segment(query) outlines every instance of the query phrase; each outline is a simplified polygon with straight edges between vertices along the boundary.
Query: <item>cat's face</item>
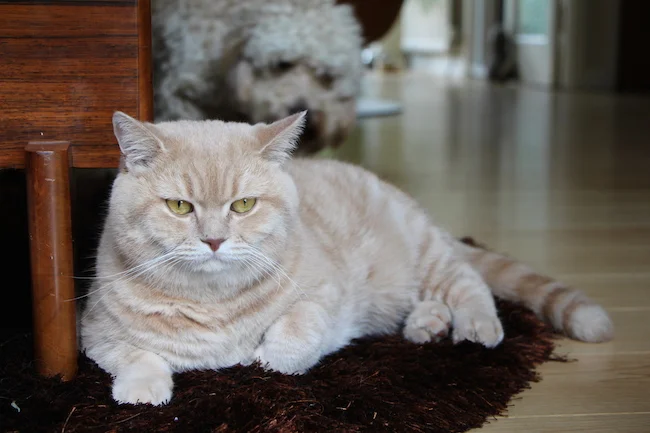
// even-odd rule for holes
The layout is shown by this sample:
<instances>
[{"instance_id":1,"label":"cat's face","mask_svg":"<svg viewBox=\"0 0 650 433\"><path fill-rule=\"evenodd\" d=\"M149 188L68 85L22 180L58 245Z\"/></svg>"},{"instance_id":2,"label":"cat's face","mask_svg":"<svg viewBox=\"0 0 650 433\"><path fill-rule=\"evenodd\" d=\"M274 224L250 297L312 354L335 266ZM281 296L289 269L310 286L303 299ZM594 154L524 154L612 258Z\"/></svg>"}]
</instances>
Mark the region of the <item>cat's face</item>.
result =
<instances>
[{"instance_id":1,"label":"cat's face","mask_svg":"<svg viewBox=\"0 0 650 433\"><path fill-rule=\"evenodd\" d=\"M114 115L115 132L124 156L124 168L114 183L107 226L115 240L120 253L134 267L151 260L161 262L160 267L173 268L181 271L218 274L236 270L269 268L284 246L298 207L297 191L291 178L282 167L293 147L304 117L304 112L269 125L250 125L218 122L173 122L154 125L141 123L121 113Z\"/></svg>"}]
</instances>

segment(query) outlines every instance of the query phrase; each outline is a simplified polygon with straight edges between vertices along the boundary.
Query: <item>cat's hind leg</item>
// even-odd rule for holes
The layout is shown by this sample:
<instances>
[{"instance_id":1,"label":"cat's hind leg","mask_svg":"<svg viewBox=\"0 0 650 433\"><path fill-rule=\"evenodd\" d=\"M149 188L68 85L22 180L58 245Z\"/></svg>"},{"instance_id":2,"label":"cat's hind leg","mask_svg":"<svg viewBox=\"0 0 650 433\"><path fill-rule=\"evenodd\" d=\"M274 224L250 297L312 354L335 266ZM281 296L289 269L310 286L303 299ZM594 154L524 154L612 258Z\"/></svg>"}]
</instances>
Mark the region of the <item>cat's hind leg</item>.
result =
<instances>
[{"instance_id":1,"label":"cat's hind leg","mask_svg":"<svg viewBox=\"0 0 650 433\"><path fill-rule=\"evenodd\" d=\"M415 307L406 320L403 332L405 338L410 341L421 344L432 341L436 342L444 338L448 335L451 326L452 318L450 309L444 303L433 300L416 302Z\"/></svg>"},{"instance_id":2,"label":"cat's hind leg","mask_svg":"<svg viewBox=\"0 0 650 433\"><path fill-rule=\"evenodd\" d=\"M482 278L470 265L461 258L456 256L453 249L453 244L447 239L447 235L433 228L429 233L428 248L421 260L422 282L420 294L421 302L436 302L445 304L451 313L452 337L455 344L466 340L478 343L490 348L498 345L502 340L504 336L502 325L498 317L492 292Z\"/></svg>"}]
</instances>

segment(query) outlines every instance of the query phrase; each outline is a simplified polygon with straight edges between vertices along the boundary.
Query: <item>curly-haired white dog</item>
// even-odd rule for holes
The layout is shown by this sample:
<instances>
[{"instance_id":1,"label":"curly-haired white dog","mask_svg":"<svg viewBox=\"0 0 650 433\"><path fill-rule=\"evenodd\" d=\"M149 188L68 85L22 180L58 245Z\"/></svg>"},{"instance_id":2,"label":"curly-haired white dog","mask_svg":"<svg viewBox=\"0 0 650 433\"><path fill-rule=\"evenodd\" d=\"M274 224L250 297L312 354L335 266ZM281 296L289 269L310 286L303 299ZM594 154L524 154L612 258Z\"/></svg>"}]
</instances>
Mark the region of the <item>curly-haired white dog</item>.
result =
<instances>
[{"instance_id":1,"label":"curly-haired white dog","mask_svg":"<svg viewBox=\"0 0 650 433\"><path fill-rule=\"evenodd\" d=\"M156 120L190 119L195 120L214 118L254 123L273 121L299 111L308 110L309 115L300 150L309 152L341 144L355 120L355 103L362 72L360 53L362 44L361 29L350 6L336 4L335 0L154 0L153 14L155 102Z\"/></svg>"}]
</instances>

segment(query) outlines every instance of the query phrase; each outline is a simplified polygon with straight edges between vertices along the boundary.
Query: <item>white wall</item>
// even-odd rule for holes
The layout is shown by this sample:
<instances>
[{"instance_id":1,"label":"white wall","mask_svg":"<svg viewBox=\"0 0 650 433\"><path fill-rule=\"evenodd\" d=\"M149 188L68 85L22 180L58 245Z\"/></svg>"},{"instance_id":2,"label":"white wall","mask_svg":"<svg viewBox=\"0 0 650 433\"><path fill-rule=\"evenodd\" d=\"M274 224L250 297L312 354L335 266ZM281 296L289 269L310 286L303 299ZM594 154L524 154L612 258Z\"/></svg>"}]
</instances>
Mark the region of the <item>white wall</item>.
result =
<instances>
[{"instance_id":1,"label":"white wall","mask_svg":"<svg viewBox=\"0 0 650 433\"><path fill-rule=\"evenodd\" d=\"M402 50L408 53L418 53L431 54L444 53L448 51L451 43L452 31L450 24L451 9L450 0L406 0L402 6L401 15L401 44Z\"/></svg>"},{"instance_id":2,"label":"white wall","mask_svg":"<svg viewBox=\"0 0 650 433\"><path fill-rule=\"evenodd\" d=\"M560 10L562 22L557 54L558 58L558 87L571 90L576 89L613 91L616 85L616 73L618 50L618 34L619 2L615 0L560 0Z\"/></svg>"},{"instance_id":3,"label":"white wall","mask_svg":"<svg viewBox=\"0 0 650 433\"><path fill-rule=\"evenodd\" d=\"M537 0L541 2L546 2L545 7L541 7L538 11L529 9L519 0L506 0L504 4L505 10L505 30L514 38L519 76L520 81L526 85L530 85L547 89L555 87L557 79L556 70L557 55L556 57L558 6L557 0ZM530 34L522 27L521 18L529 21L534 18L528 15L535 12L547 13L547 16L539 20L540 25L545 26Z\"/></svg>"}]
</instances>

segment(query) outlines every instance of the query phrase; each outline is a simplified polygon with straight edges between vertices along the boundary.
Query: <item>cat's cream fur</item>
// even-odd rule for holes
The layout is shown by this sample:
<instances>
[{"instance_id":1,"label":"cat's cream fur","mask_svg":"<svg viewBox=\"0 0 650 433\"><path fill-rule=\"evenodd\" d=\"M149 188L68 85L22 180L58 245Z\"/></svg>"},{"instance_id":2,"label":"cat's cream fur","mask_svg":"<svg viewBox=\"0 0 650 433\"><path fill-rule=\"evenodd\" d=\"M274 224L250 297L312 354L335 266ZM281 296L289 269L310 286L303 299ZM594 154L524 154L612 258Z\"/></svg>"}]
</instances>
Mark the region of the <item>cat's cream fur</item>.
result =
<instances>
[{"instance_id":1,"label":"cat's cream fur","mask_svg":"<svg viewBox=\"0 0 650 433\"><path fill-rule=\"evenodd\" d=\"M304 373L324 356L348 344L352 339L370 334L390 333L401 329L406 338L417 343L436 341L450 333L455 342L467 340L492 348L504 338L492 294L524 303L560 330L577 339L595 342L611 339L614 327L604 310L582 294L501 255L462 245L437 226L410 197L361 168L334 161L289 159L305 115L302 113L268 125L248 125L215 121L144 124L118 112L114 117L115 132L124 155L122 170L115 181L97 261L97 278L82 316L82 343L87 354L114 376L113 395L118 402L163 404L172 397L172 373L192 369L215 369L258 361L268 368L285 373ZM190 201L195 211L183 216L172 213L165 199ZM248 197L258 199L249 213L237 214L229 209L234 200ZM201 240L226 239L215 253Z\"/></svg>"}]
</instances>

